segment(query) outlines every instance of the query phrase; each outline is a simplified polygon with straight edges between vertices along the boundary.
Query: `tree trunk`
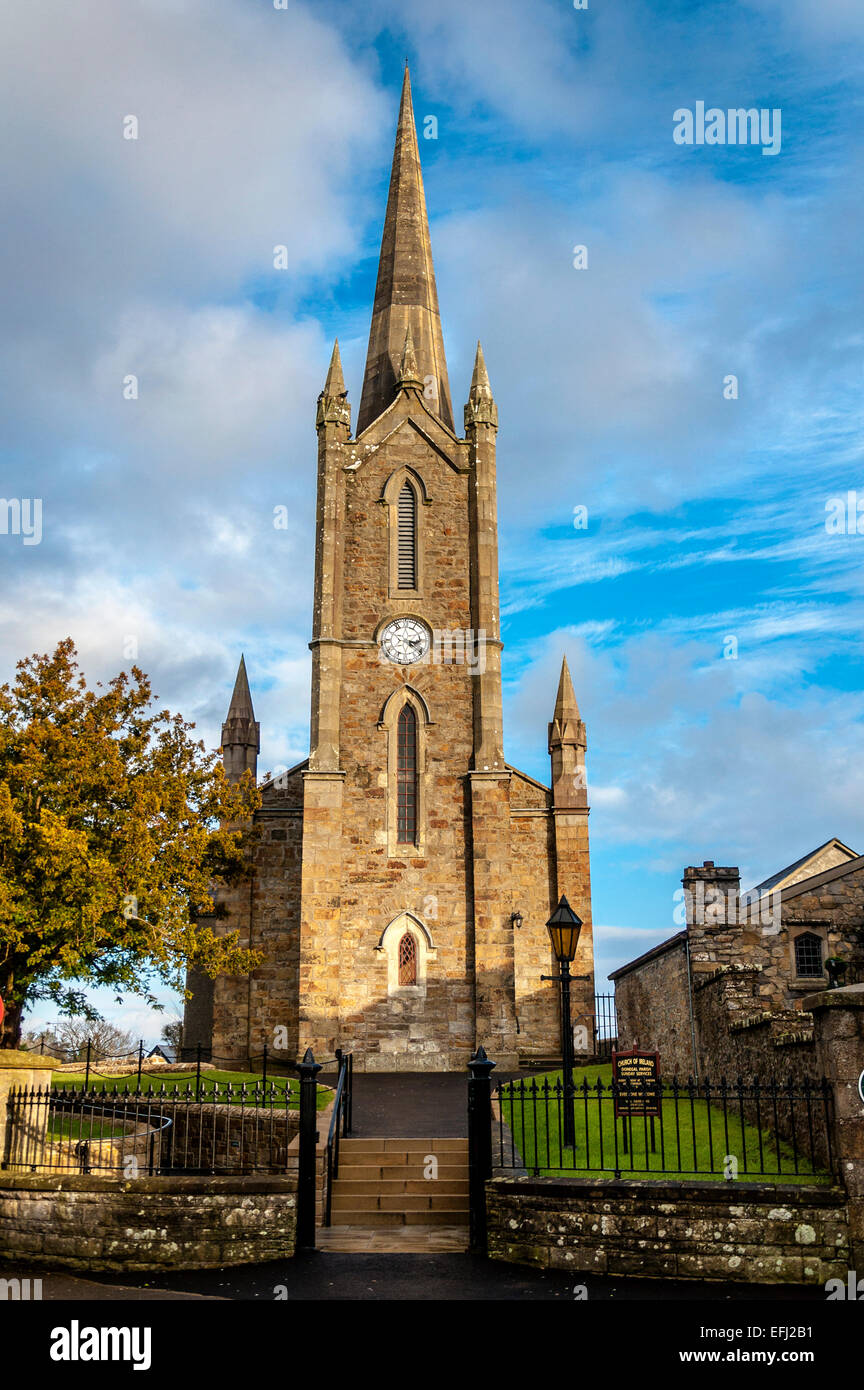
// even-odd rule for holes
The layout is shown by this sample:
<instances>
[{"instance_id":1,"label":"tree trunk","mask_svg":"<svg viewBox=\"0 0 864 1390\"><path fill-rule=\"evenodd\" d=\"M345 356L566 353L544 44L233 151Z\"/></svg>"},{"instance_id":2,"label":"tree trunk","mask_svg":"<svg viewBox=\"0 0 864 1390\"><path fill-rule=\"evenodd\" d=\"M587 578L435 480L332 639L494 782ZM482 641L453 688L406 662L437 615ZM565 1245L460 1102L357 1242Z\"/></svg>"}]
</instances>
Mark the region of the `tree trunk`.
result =
<instances>
[{"instance_id":1,"label":"tree trunk","mask_svg":"<svg viewBox=\"0 0 864 1390\"><path fill-rule=\"evenodd\" d=\"M19 1047L21 1038L22 1026L22 1005L8 1001L5 1005L5 1015L0 1030L0 1049L14 1049Z\"/></svg>"}]
</instances>

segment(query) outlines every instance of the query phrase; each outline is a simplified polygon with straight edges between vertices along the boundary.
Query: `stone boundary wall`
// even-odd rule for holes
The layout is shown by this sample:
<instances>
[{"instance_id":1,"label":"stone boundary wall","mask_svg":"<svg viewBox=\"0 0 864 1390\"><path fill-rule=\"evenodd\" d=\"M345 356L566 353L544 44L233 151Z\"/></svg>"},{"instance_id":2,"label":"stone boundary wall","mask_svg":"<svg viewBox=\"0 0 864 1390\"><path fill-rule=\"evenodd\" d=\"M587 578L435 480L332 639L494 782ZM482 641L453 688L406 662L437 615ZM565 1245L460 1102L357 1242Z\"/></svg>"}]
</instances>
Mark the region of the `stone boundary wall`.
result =
<instances>
[{"instance_id":1,"label":"stone boundary wall","mask_svg":"<svg viewBox=\"0 0 864 1390\"><path fill-rule=\"evenodd\" d=\"M816 1082L821 1076L814 1039L812 1014L802 1011L767 1011L761 991L761 972L759 967L726 966L694 982L693 1001L697 1035L700 1076L715 1080L724 1074L730 1083L741 1076L745 1081L755 1076L799 1083L806 1078Z\"/></svg>"},{"instance_id":2,"label":"stone boundary wall","mask_svg":"<svg viewBox=\"0 0 864 1390\"><path fill-rule=\"evenodd\" d=\"M739 1183L624 1181L573 1182L568 1179L495 1179L486 1184L490 1257L496 1260L570 1270L575 1276L586 1274L706 1281L738 1281L757 1284L823 1284L830 1277L846 1278L851 1256L845 1194L838 1188Z\"/></svg>"},{"instance_id":3,"label":"stone boundary wall","mask_svg":"<svg viewBox=\"0 0 864 1390\"><path fill-rule=\"evenodd\" d=\"M62 1176L0 1173L0 1260L25 1261L32 1265L78 1269L133 1272L228 1267L271 1260L294 1255L296 1222L296 1177L227 1178L223 1177L158 1177L129 1180L89 1176Z\"/></svg>"},{"instance_id":4,"label":"stone boundary wall","mask_svg":"<svg viewBox=\"0 0 864 1390\"><path fill-rule=\"evenodd\" d=\"M685 1082L694 1070L692 1037L689 1007L686 945L683 936L667 949L652 955L638 968L615 976L615 1003L618 1019L618 1046L621 1051L636 1048L660 1051L663 1079Z\"/></svg>"}]
</instances>

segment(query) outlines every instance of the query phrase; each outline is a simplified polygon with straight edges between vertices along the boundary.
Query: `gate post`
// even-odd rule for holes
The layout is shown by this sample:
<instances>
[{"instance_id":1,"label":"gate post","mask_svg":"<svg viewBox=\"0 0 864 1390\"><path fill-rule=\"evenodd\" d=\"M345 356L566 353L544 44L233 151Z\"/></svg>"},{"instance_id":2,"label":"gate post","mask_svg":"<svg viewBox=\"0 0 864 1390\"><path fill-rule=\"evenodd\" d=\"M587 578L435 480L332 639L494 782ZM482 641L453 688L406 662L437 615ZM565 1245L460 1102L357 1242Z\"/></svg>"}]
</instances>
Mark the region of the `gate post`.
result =
<instances>
[{"instance_id":1,"label":"gate post","mask_svg":"<svg viewBox=\"0 0 864 1390\"><path fill-rule=\"evenodd\" d=\"M492 1140L491 1073L496 1064L488 1058L481 1044L469 1062L468 1107L469 1193L469 1249L472 1254L487 1254L487 1224L485 1184L492 1174Z\"/></svg>"},{"instance_id":2,"label":"gate post","mask_svg":"<svg viewBox=\"0 0 864 1390\"><path fill-rule=\"evenodd\" d=\"M849 1234L851 1251L850 1264L860 1279L864 1269L864 1097L859 1090L859 1084L864 1090L864 1070L864 983L820 992L804 998L803 1007L813 1015L816 1050L820 1067L833 1092L832 1138L832 1156L839 1176L847 1194Z\"/></svg>"},{"instance_id":3,"label":"gate post","mask_svg":"<svg viewBox=\"0 0 864 1390\"><path fill-rule=\"evenodd\" d=\"M307 1049L302 1061L299 1065L300 1083L300 1118L296 1234L296 1247L297 1251L316 1249L316 1166L318 1133L317 1128L317 1075L321 1068L321 1064L316 1063L311 1048Z\"/></svg>"}]
</instances>

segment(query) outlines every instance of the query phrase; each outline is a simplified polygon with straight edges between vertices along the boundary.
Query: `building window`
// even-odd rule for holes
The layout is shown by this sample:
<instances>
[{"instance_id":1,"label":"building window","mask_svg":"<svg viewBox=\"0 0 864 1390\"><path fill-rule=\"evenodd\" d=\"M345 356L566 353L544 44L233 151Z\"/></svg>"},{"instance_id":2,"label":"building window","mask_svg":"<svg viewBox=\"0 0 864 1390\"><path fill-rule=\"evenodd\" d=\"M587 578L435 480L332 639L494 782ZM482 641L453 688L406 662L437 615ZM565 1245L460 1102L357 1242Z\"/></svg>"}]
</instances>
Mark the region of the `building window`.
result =
<instances>
[{"instance_id":1,"label":"building window","mask_svg":"<svg viewBox=\"0 0 864 1390\"><path fill-rule=\"evenodd\" d=\"M805 932L795 938L794 945L796 974L798 977L819 978L823 976L822 951L822 943L820 938L813 933Z\"/></svg>"},{"instance_id":2,"label":"building window","mask_svg":"<svg viewBox=\"0 0 864 1390\"><path fill-rule=\"evenodd\" d=\"M407 703L400 712L397 729L397 842L415 844L417 835L417 723L415 710Z\"/></svg>"},{"instance_id":3,"label":"building window","mask_svg":"<svg viewBox=\"0 0 864 1390\"><path fill-rule=\"evenodd\" d=\"M415 491L407 479L402 487L398 497L397 514L398 518L397 567L397 585L398 589L417 590L417 501Z\"/></svg>"},{"instance_id":4,"label":"building window","mask_svg":"<svg viewBox=\"0 0 864 1390\"><path fill-rule=\"evenodd\" d=\"M415 938L410 932L406 932L401 939L399 945L398 968L398 982L400 986L406 985L413 986L417 984L417 954Z\"/></svg>"}]
</instances>

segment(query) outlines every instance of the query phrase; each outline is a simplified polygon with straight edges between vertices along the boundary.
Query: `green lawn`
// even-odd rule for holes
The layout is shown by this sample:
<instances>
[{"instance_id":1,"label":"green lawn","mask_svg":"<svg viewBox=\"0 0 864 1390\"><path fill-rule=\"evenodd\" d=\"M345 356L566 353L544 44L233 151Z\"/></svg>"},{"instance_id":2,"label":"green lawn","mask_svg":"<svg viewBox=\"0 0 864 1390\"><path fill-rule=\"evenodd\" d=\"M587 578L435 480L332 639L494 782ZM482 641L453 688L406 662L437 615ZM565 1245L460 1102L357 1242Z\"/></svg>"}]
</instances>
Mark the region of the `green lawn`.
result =
<instances>
[{"instance_id":1,"label":"green lawn","mask_svg":"<svg viewBox=\"0 0 864 1390\"><path fill-rule=\"evenodd\" d=\"M778 1147L769 1131L741 1121L730 1098L725 1121L722 1106L679 1094L677 1109L674 1100L663 1098L661 1115L654 1118L654 1147L652 1152L651 1119L634 1116L627 1124L627 1147L625 1152L624 1119L614 1122L612 1098L606 1093L598 1103L597 1091L590 1093L586 1102L581 1091L583 1081L592 1088L599 1079L607 1087L611 1082L611 1064L575 1070L577 1094L574 1108L576 1147L562 1149L559 1130L559 1110L554 1092L550 1092L548 1113L544 1100L544 1082L551 1088L563 1078L560 1071L536 1077L537 1094L531 1093L531 1079L526 1079L524 1092L505 1089L499 1097L505 1125L509 1125L516 1148L529 1172L557 1176L612 1176L617 1168L623 1177L661 1178L665 1169L673 1178L692 1177L702 1180L724 1180L724 1157L732 1154L738 1161L738 1177L749 1181L827 1183L832 1178L812 1167L806 1156L781 1139ZM513 1162L510 1136L504 1131L504 1162ZM499 1130L496 1124L495 1142L497 1152ZM820 1117L814 1113L814 1129Z\"/></svg>"},{"instance_id":2,"label":"green lawn","mask_svg":"<svg viewBox=\"0 0 864 1390\"><path fill-rule=\"evenodd\" d=\"M111 1118L98 1118L92 1115L68 1114L52 1112L44 1135L48 1141L57 1142L66 1139L77 1142L82 1141L97 1141L114 1138L124 1138L128 1132L128 1128Z\"/></svg>"},{"instance_id":3,"label":"green lawn","mask_svg":"<svg viewBox=\"0 0 864 1390\"><path fill-rule=\"evenodd\" d=\"M128 1076L102 1077L93 1070L90 1075L89 1092L121 1093L128 1088L130 1093L151 1094L156 1098L177 1099L196 1098L196 1072L171 1073L166 1070L156 1074L143 1072L139 1086L136 1072ZM246 1106L254 1104L254 1086L262 1080L261 1076L244 1072L206 1070L201 1072L199 1095L201 1099L243 1104L242 1083L247 1083ZM299 1081L293 1077L268 1077L266 1087L267 1105L272 1094L274 1104L281 1109L287 1093L288 1108L299 1109ZM84 1085L83 1073L54 1073L53 1086L57 1088L77 1089ZM332 1088L319 1085L317 1095L317 1109L325 1109L332 1097Z\"/></svg>"}]
</instances>

